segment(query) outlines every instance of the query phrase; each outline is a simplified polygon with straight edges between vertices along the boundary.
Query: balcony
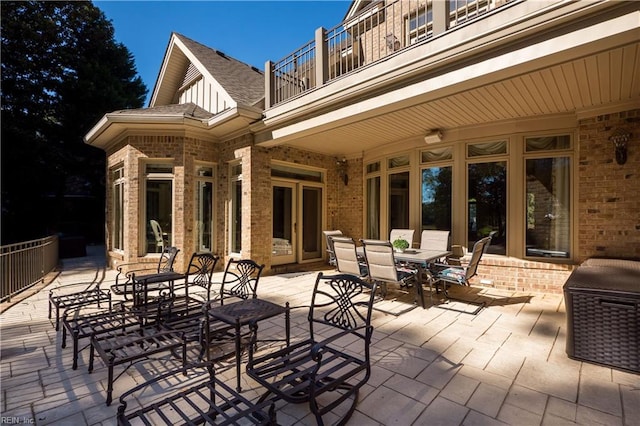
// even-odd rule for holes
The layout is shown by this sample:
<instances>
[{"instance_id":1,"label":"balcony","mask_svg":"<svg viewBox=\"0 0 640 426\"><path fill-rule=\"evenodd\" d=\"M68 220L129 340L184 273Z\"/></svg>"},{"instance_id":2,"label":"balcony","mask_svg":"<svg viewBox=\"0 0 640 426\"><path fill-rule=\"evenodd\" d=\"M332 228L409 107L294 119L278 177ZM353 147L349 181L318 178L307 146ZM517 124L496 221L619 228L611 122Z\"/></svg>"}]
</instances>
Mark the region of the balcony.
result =
<instances>
[{"instance_id":1,"label":"balcony","mask_svg":"<svg viewBox=\"0 0 640 426\"><path fill-rule=\"evenodd\" d=\"M474 136L473 127L492 124L501 132L505 124L552 116L559 120L557 127L573 126L577 114L600 111L632 109L637 105L637 68L629 65L638 62L638 2L599 1L595 2L539 1L513 0L509 1L421 2L416 0L371 3L331 30L317 29L316 38L279 62L266 62L264 127L255 127L257 144L267 148L286 145L337 157L356 158L394 144L408 141L420 143L428 129L443 129L445 143ZM621 76L612 80L606 76Z\"/></svg>"},{"instance_id":2,"label":"balcony","mask_svg":"<svg viewBox=\"0 0 640 426\"><path fill-rule=\"evenodd\" d=\"M459 27L473 22L512 3L517 0L456 0L435 2L422 0L393 0L391 1L373 1L338 25L328 31L321 27L316 31L315 38L277 62L266 62L266 107L276 106L366 67L384 60L390 56L416 47Z\"/></svg>"}]
</instances>

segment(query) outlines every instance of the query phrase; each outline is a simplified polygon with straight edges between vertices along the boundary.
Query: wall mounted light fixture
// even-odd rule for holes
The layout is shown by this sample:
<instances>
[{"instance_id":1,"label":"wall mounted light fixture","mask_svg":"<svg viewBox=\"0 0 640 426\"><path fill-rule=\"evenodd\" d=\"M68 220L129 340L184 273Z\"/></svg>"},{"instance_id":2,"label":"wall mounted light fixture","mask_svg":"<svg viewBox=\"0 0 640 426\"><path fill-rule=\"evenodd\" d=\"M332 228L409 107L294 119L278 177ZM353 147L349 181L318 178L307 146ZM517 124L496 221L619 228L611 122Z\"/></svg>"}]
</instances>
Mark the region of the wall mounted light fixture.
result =
<instances>
[{"instance_id":1,"label":"wall mounted light fixture","mask_svg":"<svg viewBox=\"0 0 640 426\"><path fill-rule=\"evenodd\" d=\"M338 173L345 186L348 185L347 163L346 157L341 160L336 159L337 171Z\"/></svg>"},{"instance_id":2,"label":"wall mounted light fixture","mask_svg":"<svg viewBox=\"0 0 640 426\"><path fill-rule=\"evenodd\" d=\"M435 129L426 134L424 138L425 143L430 144L434 143L441 142L443 135L441 130L437 129Z\"/></svg>"},{"instance_id":3,"label":"wall mounted light fixture","mask_svg":"<svg viewBox=\"0 0 640 426\"><path fill-rule=\"evenodd\" d=\"M632 134L625 129L621 128L617 128L608 139L614 143L615 151L615 158L617 163L621 165L625 164L627 160L627 144Z\"/></svg>"}]
</instances>

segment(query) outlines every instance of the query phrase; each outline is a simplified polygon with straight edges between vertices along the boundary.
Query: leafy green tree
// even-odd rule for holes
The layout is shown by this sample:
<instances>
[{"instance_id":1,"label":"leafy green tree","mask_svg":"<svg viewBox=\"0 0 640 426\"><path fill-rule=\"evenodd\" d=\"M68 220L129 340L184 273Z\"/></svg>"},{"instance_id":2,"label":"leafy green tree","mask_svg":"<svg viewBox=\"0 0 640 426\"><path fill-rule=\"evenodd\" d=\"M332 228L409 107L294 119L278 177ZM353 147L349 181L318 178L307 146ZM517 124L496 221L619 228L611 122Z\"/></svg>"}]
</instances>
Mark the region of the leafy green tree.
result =
<instances>
[{"instance_id":1,"label":"leafy green tree","mask_svg":"<svg viewBox=\"0 0 640 426\"><path fill-rule=\"evenodd\" d=\"M147 90L137 73L132 55L125 46L115 41L113 27L102 12L90 2L2 1L1 9L2 181L2 243L38 238L54 232L74 233L98 240L103 237L105 153L84 143L83 136L105 113L121 109L142 107Z\"/></svg>"}]
</instances>

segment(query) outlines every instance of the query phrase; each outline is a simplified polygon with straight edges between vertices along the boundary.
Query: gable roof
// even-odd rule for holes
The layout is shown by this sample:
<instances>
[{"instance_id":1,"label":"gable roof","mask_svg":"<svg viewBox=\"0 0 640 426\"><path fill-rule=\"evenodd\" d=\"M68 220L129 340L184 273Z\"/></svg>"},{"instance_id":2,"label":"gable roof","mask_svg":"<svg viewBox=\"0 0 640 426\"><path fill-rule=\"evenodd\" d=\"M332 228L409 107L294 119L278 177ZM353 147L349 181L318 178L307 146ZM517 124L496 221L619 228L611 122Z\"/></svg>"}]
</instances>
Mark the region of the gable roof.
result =
<instances>
[{"instance_id":1,"label":"gable roof","mask_svg":"<svg viewBox=\"0 0 640 426\"><path fill-rule=\"evenodd\" d=\"M229 56L222 52L206 46L180 34L173 32L167 50L150 102L150 106L157 106L177 103L176 94L185 81L190 76L204 74L215 80L237 105L256 106L264 99L264 73L258 69Z\"/></svg>"}]
</instances>

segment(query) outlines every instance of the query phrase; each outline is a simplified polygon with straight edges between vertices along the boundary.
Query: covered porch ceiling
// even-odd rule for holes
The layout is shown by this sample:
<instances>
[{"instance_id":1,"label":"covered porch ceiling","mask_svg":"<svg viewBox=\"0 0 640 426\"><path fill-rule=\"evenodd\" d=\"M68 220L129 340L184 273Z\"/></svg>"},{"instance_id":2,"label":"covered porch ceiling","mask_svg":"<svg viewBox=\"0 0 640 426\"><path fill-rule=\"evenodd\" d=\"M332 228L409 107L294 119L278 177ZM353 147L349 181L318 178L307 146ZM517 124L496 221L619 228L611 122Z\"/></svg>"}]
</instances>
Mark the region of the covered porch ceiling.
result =
<instances>
[{"instance_id":1,"label":"covered porch ceiling","mask_svg":"<svg viewBox=\"0 0 640 426\"><path fill-rule=\"evenodd\" d=\"M282 144L334 156L358 156L364 151L371 150L392 142L421 138L432 129L442 129L446 142L448 130L491 123L557 114L575 114L577 120L582 115L598 115L598 110L621 110L640 107L640 42L636 41L614 49L595 53L573 60L534 70L472 88L464 88L434 99L408 106L387 105L380 108L288 135L279 140L275 138L264 145L270 146Z\"/></svg>"},{"instance_id":2,"label":"covered porch ceiling","mask_svg":"<svg viewBox=\"0 0 640 426\"><path fill-rule=\"evenodd\" d=\"M365 152L393 143L415 144L433 129L441 129L444 142L456 141L461 130L487 125L497 125L544 117L561 116L577 121L582 118L640 107L640 8L627 6L602 17L594 17L549 28L533 36L519 35L511 44L489 37L472 49L454 51L447 57L446 48L440 58L428 56L402 68L411 58L411 50L387 61L353 73L340 80L328 83L307 95L292 101L290 105L278 105L266 111L265 128L255 130L257 144L267 147L285 145L333 156L352 158L360 157Z\"/></svg>"}]
</instances>

